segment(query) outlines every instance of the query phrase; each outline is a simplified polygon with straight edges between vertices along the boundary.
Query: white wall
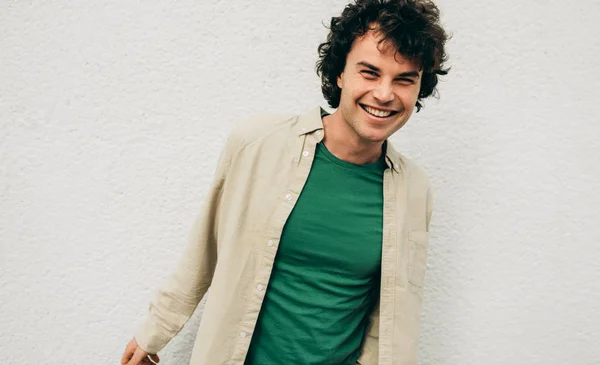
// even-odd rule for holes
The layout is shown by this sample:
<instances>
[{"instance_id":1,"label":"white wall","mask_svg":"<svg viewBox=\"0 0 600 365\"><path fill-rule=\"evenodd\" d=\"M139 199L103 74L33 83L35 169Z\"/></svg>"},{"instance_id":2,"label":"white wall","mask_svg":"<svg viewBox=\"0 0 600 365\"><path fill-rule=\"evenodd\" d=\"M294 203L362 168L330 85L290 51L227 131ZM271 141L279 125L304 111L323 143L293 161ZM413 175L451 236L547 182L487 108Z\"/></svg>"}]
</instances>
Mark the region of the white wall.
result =
<instances>
[{"instance_id":1,"label":"white wall","mask_svg":"<svg viewBox=\"0 0 600 365\"><path fill-rule=\"evenodd\" d=\"M324 106L314 68L317 47L328 31L321 25L340 12L346 1L252 1L152 2L90 1L84 3L1 1L0 16L0 354L2 364L115 364L146 310L148 298L178 258L213 171L218 153L233 122L246 114L258 112L303 112L319 103ZM431 174L436 196L421 343L421 365L598 364L600 360L600 213L600 126L598 118L599 1L501 1L455 0L440 2L445 24L455 35L449 46L453 70L440 86L441 100L432 100L394 139L398 148L421 163ZM163 353L163 364L182 364L187 360L201 310Z\"/></svg>"}]
</instances>

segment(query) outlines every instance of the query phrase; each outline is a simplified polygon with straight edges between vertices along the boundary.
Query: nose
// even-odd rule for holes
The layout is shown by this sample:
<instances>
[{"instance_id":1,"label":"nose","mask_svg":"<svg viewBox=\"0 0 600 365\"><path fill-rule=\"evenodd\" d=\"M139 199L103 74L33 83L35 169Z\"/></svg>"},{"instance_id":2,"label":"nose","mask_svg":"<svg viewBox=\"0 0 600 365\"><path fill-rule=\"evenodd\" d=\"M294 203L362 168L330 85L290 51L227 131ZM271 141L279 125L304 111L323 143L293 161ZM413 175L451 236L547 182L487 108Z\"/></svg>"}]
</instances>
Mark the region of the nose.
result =
<instances>
[{"instance_id":1,"label":"nose","mask_svg":"<svg viewBox=\"0 0 600 365\"><path fill-rule=\"evenodd\" d=\"M394 97L392 85L386 82L380 82L377 87L373 90L373 95L375 99L376 99L383 104L390 102L394 99Z\"/></svg>"}]
</instances>

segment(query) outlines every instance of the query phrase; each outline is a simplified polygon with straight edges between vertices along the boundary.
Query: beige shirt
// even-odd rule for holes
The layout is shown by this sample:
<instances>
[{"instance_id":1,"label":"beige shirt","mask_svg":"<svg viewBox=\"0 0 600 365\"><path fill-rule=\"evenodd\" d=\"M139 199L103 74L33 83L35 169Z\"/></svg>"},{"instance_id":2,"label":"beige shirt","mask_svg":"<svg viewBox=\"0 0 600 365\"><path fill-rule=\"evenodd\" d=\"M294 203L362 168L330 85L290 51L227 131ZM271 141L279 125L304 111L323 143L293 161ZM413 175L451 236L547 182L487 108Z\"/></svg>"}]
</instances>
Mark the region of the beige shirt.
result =
<instances>
[{"instance_id":1,"label":"beige shirt","mask_svg":"<svg viewBox=\"0 0 600 365\"><path fill-rule=\"evenodd\" d=\"M291 117L273 116L255 118L237 126L229 137L218 164L214 180L181 259L173 272L151 301L148 319L142 325L136 335L139 346L149 353L157 353L177 334L189 318L206 292L210 288L191 358L191 365L243 365L266 290L284 225L308 177L316 146L323 139L322 110L318 107L303 115ZM367 365L417 365L417 344L422 301L422 290L425 276L429 225L432 209L432 201L428 177L418 166L398 153L388 141L386 156L387 168L384 175L383 231L380 298L367 330L358 364Z\"/></svg>"}]
</instances>

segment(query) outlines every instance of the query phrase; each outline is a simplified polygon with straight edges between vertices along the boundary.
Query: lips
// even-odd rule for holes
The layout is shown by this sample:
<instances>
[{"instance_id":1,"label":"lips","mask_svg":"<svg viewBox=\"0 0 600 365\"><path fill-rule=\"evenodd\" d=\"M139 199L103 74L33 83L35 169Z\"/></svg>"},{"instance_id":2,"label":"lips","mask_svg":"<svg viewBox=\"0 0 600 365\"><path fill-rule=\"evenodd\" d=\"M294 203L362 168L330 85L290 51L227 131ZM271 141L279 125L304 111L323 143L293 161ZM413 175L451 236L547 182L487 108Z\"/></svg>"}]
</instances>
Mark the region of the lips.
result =
<instances>
[{"instance_id":1,"label":"lips","mask_svg":"<svg viewBox=\"0 0 600 365\"><path fill-rule=\"evenodd\" d=\"M370 106L359 104L362 109L370 116L377 119L386 119L395 115L399 112L395 111L388 111L370 107Z\"/></svg>"}]
</instances>

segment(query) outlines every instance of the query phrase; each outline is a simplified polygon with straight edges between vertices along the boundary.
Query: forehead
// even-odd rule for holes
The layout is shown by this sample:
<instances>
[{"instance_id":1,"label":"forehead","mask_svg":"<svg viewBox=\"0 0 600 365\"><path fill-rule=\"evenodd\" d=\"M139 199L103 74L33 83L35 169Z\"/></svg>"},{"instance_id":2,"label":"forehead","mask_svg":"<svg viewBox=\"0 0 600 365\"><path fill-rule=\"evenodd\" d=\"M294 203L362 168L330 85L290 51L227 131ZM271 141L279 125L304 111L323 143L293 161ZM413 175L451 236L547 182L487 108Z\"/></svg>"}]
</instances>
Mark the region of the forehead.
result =
<instances>
[{"instance_id":1,"label":"forehead","mask_svg":"<svg viewBox=\"0 0 600 365\"><path fill-rule=\"evenodd\" d=\"M361 61L366 61L373 64L377 63L377 67L384 67L394 69L401 69L404 71L420 71L417 63L402 55L391 41L380 42L382 35L371 29L364 35L355 39L352 45L349 53L347 57L347 65L352 66Z\"/></svg>"}]
</instances>

